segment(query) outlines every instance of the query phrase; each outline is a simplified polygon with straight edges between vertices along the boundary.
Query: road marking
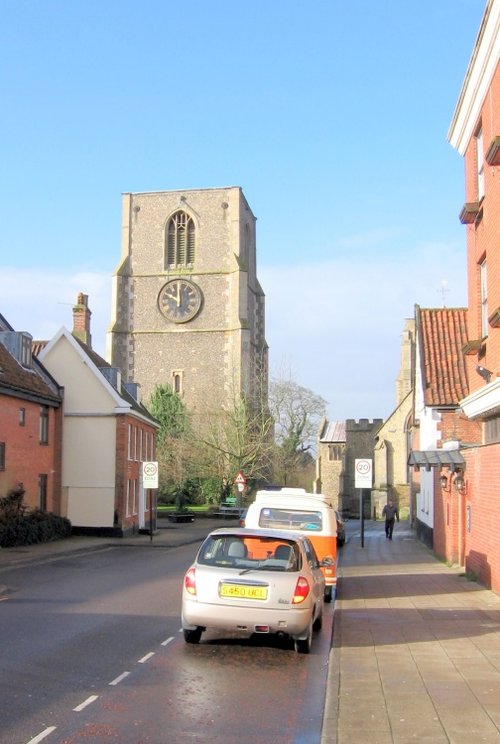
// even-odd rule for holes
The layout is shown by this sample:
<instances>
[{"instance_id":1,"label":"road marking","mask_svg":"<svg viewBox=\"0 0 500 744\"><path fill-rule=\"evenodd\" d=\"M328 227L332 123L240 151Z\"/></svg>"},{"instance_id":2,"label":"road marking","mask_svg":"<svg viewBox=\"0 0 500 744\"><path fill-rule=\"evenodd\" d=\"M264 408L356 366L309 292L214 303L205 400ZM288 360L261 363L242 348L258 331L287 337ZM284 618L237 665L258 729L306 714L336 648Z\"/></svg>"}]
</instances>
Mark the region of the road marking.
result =
<instances>
[{"instance_id":1,"label":"road marking","mask_svg":"<svg viewBox=\"0 0 500 744\"><path fill-rule=\"evenodd\" d=\"M164 646L168 645L170 642L174 640L174 637L169 637L169 638L162 642L161 645Z\"/></svg>"},{"instance_id":2,"label":"road marking","mask_svg":"<svg viewBox=\"0 0 500 744\"><path fill-rule=\"evenodd\" d=\"M145 656L138 660L138 663L144 663L150 659L151 657L155 655L155 652L149 652L149 653L145 655Z\"/></svg>"},{"instance_id":3,"label":"road marking","mask_svg":"<svg viewBox=\"0 0 500 744\"><path fill-rule=\"evenodd\" d=\"M99 696L97 695L93 695L88 698L82 703L78 706L72 709L74 710L72 711L79 712L89 705L97 700Z\"/></svg>"},{"instance_id":4,"label":"road marking","mask_svg":"<svg viewBox=\"0 0 500 744\"><path fill-rule=\"evenodd\" d=\"M30 740L26 743L28 744L37 744L45 738L56 729L56 726L52 726L47 728L35 737Z\"/></svg>"},{"instance_id":5,"label":"road marking","mask_svg":"<svg viewBox=\"0 0 500 744\"><path fill-rule=\"evenodd\" d=\"M113 680L113 681L108 684L111 685L118 685L123 679L127 677L130 673L129 671L126 671Z\"/></svg>"}]
</instances>

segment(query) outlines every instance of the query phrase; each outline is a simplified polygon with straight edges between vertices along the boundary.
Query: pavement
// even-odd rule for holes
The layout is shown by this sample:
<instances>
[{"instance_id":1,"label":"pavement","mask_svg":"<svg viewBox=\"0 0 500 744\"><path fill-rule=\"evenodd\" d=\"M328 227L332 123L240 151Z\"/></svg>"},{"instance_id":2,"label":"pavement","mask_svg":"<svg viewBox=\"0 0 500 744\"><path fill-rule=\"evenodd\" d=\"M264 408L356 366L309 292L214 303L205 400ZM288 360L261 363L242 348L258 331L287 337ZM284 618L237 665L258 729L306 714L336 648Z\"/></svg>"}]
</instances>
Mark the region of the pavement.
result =
<instances>
[{"instance_id":1,"label":"pavement","mask_svg":"<svg viewBox=\"0 0 500 744\"><path fill-rule=\"evenodd\" d=\"M386 539L382 522L365 521L362 546L360 522L349 520L347 524L347 543L340 551L338 587L321 744L468 744L500 742L500 596L466 577L461 569L441 563L415 536L406 522L396 523L392 541Z\"/></svg>"},{"instance_id":2,"label":"pavement","mask_svg":"<svg viewBox=\"0 0 500 744\"><path fill-rule=\"evenodd\" d=\"M338 583L321 744L468 744L475 743L500 744L500 596L466 577L461 569L439 562L429 550L417 540L405 521L396 524L392 541L386 539L382 522L365 521L362 541L360 521L350 519L346 524L347 542L339 552ZM0 599L8 594L8 570L29 564L52 561L69 554L93 551L115 546L171 548L181 545L198 544L211 529L238 522L200 518L189 524L163 524L153 536L141 534L122 539L86 537L73 537L57 542L25 547L0 549Z\"/></svg>"}]
</instances>

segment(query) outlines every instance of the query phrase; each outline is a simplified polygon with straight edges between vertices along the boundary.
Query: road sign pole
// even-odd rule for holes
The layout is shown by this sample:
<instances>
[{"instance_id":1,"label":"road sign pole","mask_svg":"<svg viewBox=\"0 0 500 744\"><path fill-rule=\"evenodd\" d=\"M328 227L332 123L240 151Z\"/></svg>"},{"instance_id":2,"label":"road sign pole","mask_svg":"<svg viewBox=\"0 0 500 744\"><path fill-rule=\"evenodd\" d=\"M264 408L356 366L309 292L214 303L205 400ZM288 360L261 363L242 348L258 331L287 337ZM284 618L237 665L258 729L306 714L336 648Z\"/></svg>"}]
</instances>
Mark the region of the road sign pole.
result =
<instances>
[{"instance_id":1,"label":"road sign pole","mask_svg":"<svg viewBox=\"0 0 500 744\"><path fill-rule=\"evenodd\" d=\"M359 488L359 502L360 516L361 538L361 547L364 547L364 488L372 488L372 460L368 458L359 458L355 460L355 488Z\"/></svg>"},{"instance_id":2,"label":"road sign pole","mask_svg":"<svg viewBox=\"0 0 500 744\"><path fill-rule=\"evenodd\" d=\"M363 489L360 489L359 492L360 515L361 537L361 547L364 548L364 505L364 501L363 497L364 493Z\"/></svg>"},{"instance_id":3,"label":"road sign pole","mask_svg":"<svg viewBox=\"0 0 500 744\"><path fill-rule=\"evenodd\" d=\"M246 485L246 478L243 472L239 470L234 480L237 488L237 493L235 501L236 501L236 507L241 510L241 496L245 489Z\"/></svg>"},{"instance_id":4,"label":"road sign pole","mask_svg":"<svg viewBox=\"0 0 500 744\"><path fill-rule=\"evenodd\" d=\"M153 542L153 491L154 490L150 489L150 542Z\"/></svg>"}]
</instances>

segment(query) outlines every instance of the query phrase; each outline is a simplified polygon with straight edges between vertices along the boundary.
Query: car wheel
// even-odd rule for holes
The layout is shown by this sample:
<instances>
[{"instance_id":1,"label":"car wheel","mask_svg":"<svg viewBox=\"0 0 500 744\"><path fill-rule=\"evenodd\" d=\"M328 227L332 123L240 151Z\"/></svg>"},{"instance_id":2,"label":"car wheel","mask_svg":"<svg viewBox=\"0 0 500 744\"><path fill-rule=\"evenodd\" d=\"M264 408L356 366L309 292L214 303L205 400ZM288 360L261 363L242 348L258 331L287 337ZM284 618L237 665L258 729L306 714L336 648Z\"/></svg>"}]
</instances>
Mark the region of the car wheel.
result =
<instances>
[{"instance_id":1,"label":"car wheel","mask_svg":"<svg viewBox=\"0 0 500 744\"><path fill-rule=\"evenodd\" d=\"M307 637L304 639L295 639L294 642L295 652L303 654L309 654L311 650L312 644L313 625L312 618L307 631Z\"/></svg>"},{"instance_id":2,"label":"car wheel","mask_svg":"<svg viewBox=\"0 0 500 744\"><path fill-rule=\"evenodd\" d=\"M323 611L322 608L319 614L316 618L313 625L313 630L316 631L320 631L322 627L323 621Z\"/></svg>"},{"instance_id":3,"label":"car wheel","mask_svg":"<svg viewBox=\"0 0 500 744\"><path fill-rule=\"evenodd\" d=\"M324 597L325 602L330 603L332 600L332 588L333 587L329 586L325 588Z\"/></svg>"},{"instance_id":4,"label":"car wheel","mask_svg":"<svg viewBox=\"0 0 500 744\"><path fill-rule=\"evenodd\" d=\"M191 644L198 644L201 638L202 632L202 627L198 627L192 630L190 629L184 629L183 632L185 642Z\"/></svg>"}]
</instances>

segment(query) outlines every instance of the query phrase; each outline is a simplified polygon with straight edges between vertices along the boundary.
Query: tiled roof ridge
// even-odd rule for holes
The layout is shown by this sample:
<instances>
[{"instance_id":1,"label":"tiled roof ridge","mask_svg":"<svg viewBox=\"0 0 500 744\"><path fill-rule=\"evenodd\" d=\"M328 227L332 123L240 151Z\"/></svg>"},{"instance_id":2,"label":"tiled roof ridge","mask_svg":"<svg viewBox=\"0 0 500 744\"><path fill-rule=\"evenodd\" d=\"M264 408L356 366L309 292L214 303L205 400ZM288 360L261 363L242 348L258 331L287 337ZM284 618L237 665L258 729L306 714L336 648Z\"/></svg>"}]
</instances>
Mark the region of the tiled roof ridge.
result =
<instances>
[{"instance_id":1,"label":"tiled roof ridge","mask_svg":"<svg viewBox=\"0 0 500 744\"><path fill-rule=\"evenodd\" d=\"M420 308L420 314L425 401L426 405L455 405L468 394L468 385L464 355L461 350L467 341L466 308Z\"/></svg>"}]
</instances>

